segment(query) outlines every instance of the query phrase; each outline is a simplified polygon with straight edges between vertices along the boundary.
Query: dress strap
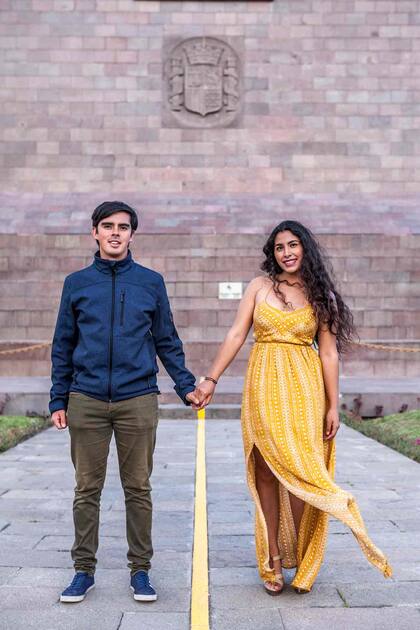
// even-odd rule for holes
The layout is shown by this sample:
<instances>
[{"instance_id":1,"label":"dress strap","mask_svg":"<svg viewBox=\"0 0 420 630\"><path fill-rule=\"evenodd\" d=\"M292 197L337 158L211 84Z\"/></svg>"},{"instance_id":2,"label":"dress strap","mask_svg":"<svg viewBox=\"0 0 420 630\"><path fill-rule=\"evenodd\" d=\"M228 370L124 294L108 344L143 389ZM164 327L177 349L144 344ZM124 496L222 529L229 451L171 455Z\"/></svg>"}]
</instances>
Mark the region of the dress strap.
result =
<instances>
[{"instance_id":1,"label":"dress strap","mask_svg":"<svg viewBox=\"0 0 420 630\"><path fill-rule=\"evenodd\" d=\"M271 286L265 296L264 300L268 305L269 303L267 302L267 298L271 291L272 291L273 287Z\"/></svg>"}]
</instances>

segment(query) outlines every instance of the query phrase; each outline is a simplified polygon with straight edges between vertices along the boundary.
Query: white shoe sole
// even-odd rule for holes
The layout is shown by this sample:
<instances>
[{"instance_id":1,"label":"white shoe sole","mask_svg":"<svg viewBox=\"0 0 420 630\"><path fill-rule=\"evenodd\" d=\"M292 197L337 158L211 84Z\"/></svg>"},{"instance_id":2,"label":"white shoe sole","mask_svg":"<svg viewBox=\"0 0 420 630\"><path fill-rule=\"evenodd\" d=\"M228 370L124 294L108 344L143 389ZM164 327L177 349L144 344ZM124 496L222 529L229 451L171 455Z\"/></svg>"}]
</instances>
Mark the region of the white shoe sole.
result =
<instances>
[{"instance_id":1,"label":"white shoe sole","mask_svg":"<svg viewBox=\"0 0 420 630\"><path fill-rule=\"evenodd\" d=\"M156 601L157 599L157 594L153 595L143 595L135 594L134 589L131 585L130 588L133 592L134 594L133 596L136 601Z\"/></svg>"},{"instance_id":2,"label":"white shoe sole","mask_svg":"<svg viewBox=\"0 0 420 630\"><path fill-rule=\"evenodd\" d=\"M96 584L94 584L88 588L85 593L85 594L78 596L69 596L61 595L60 598L60 602L67 603L76 603L84 600L88 592L94 588Z\"/></svg>"}]
</instances>

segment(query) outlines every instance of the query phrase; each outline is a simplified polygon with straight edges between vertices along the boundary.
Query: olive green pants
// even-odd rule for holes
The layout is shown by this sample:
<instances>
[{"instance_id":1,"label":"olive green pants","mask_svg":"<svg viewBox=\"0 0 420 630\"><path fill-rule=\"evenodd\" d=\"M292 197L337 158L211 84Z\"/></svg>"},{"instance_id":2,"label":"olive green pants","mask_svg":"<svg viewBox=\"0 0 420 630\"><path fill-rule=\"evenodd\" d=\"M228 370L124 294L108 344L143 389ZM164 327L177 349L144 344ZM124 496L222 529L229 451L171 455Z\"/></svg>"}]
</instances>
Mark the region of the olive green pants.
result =
<instances>
[{"instance_id":1,"label":"olive green pants","mask_svg":"<svg viewBox=\"0 0 420 630\"><path fill-rule=\"evenodd\" d=\"M107 403L79 393L71 392L69 400L67 418L71 441L71 457L75 470L76 484L73 511L75 538L71 553L76 571L95 572L99 525L100 499L105 477L111 437L114 432L118 456L120 476L125 497L126 515L126 531L128 546L128 565L132 574L141 569L148 570L153 552L151 536L152 520L152 507L150 477L152 470L158 415L157 393L153 393L113 403Z\"/></svg>"}]
</instances>

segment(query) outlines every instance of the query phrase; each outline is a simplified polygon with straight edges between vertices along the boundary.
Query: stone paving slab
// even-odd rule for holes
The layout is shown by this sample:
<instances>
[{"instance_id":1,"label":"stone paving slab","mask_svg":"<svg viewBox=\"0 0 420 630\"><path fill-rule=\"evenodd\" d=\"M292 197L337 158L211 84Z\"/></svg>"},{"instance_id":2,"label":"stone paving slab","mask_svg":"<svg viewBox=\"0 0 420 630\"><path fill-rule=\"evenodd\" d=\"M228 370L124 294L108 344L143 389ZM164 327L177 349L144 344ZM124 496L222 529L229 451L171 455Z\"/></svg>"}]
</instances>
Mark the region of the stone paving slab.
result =
<instances>
[{"instance_id":1,"label":"stone paving slab","mask_svg":"<svg viewBox=\"0 0 420 630\"><path fill-rule=\"evenodd\" d=\"M0 556L3 549L10 551L14 550L19 551L19 550L24 551L34 549L41 542L43 537L39 534L27 533L20 535L11 534L10 531L5 530L4 535L0 536Z\"/></svg>"},{"instance_id":2,"label":"stone paving slab","mask_svg":"<svg viewBox=\"0 0 420 630\"><path fill-rule=\"evenodd\" d=\"M399 608L381 608L377 609L367 608L347 608L337 609L332 612L327 609L307 608L299 610L282 610L281 614L284 630L324 630L328 628L343 630L416 630L420 624L420 611L415 609Z\"/></svg>"},{"instance_id":3,"label":"stone paving slab","mask_svg":"<svg viewBox=\"0 0 420 630\"><path fill-rule=\"evenodd\" d=\"M140 628L144 628L144 630L189 630L189 614L183 613L129 613L124 613L119 630L139 630Z\"/></svg>"},{"instance_id":4,"label":"stone paving slab","mask_svg":"<svg viewBox=\"0 0 420 630\"><path fill-rule=\"evenodd\" d=\"M208 505L208 521L210 525L228 523L240 524L247 520L252 519L252 515L251 506L248 505L249 509L239 510L234 511L212 510ZM212 529L213 535L214 533Z\"/></svg>"},{"instance_id":5,"label":"stone paving slab","mask_svg":"<svg viewBox=\"0 0 420 630\"><path fill-rule=\"evenodd\" d=\"M28 552L23 550L19 551L2 549L0 558L1 566L10 567L23 567L27 566L34 567L68 568L72 566L72 561L67 552L64 553L51 551L32 551Z\"/></svg>"},{"instance_id":6,"label":"stone paving slab","mask_svg":"<svg viewBox=\"0 0 420 630\"><path fill-rule=\"evenodd\" d=\"M242 566L238 567L232 567L212 568L210 571L210 581L213 587L223 586L228 587L240 583L241 586L248 585L255 585L258 579L258 573L256 567L249 567Z\"/></svg>"},{"instance_id":7,"label":"stone paving slab","mask_svg":"<svg viewBox=\"0 0 420 630\"><path fill-rule=\"evenodd\" d=\"M420 550L414 547L410 548L402 548L398 549L398 545L396 542L394 549L387 549L387 556L393 569L394 574L398 575L401 570L407 561L420 561ZM355 547L350 550L340 549L339 552L335 551L329 550L327 545L327 551L324 559L329 563L350 563L355 561L360 564L365 557L360 549L359 550ZM373 534L372 539L375 538Z\"/></svg>"},{"instance_id":8,"label":"stone paving slab","mask_svg":"<svg viewBox=\"0 0 420 630\"><path fill-rule=\"evenodd\" d=\"M235 630L284 630L284 628L279 609L240 610L234 609L232 610L214 610L212 613L212 630L226 630L230 628L235 628Z\"/></svg>"},{"instance_id":9,"label":"stone paving slab","mask_svg":"<svg viewBox=\"0 0 420 630\"><path fill-rule=\"evenodd\" d=\"M254 548L255 544L254 537L253 535L244 535L239 534L235 535L227 535L209 536L209 544L213 551L239 549L245 549Z\"/></svg>"},{"instance_id":10,"label":"stone paving slab","mask_svg":"<svg viewBox=\"0 0 420 630\"><path fill-rule=\"evenodd\" d=\"M1 567L0 568L0 587L4 584L9 584L17 575L19 571L19 567L7 567L3 566Z\"/></svg>"},{"instance_id":11,"label":"stone paving slab","mask_svg":"<svg viewBox=\"0 0 420 630\"><path fill-rule=\"evenodd\" d=\"M54 585L49 585L48 587L40 586L17 587L6 585L0 588L0 599L2 612L12 609L19 609L35 612L39 610L48 609L58 602L59 594Z\"/></svg>"},{"instance_id":12,"label":"stone paving slab","mask_svg":"<svg viewBox=\"0 0 420 630\"><path fill-rule=\"evenodd\" d=\"M371 584L363 583L352 583L340 585L339 590L343 598L349 607L376 607L405 606L420 607L420 583L417 581L398 582L394 580L393 582Z\"/></svg>"},{"instance_id":13,"label":"stone paving slab","mask_svg":"<svg viewBox=\"0 0 420 630\"><path fill-rule=\"evenodd\" d=\"M382 532L390 532L395 534L396 532L401 531L396 524L396 523L390 520L377 520L365 519L365 524L370 534ZM349 530L346 525L339 521L330 519L329 526L329 533L334 535L335 534L347 534Z\"/></svg>"},{"instance_id":14,"label":"stone paving slab","mask_svg":"<svg viewBox=\"0 0 420 630\"><path fill-rule=\"evenodd\" d=\"M213 536L226 535L232 534L241 535L246 535L250 536L253 535L253 529L252 518L247 514L246 520L241 522L227 523L211 523L211 529Z\"/></svg>"},{"instance_id":15,"label":"stone paving slab","mask_svg":"<svg viewBox=\"0 0 420 630\"><path fill-rule=\"evenodd\" d=\"M66 606L58 605L47 610L38 610L35 615L30 615L27 610L23 610L19 608L2 611L1 618L2 630L94 630L98 629L103 630L117 630L120 626L123 615L117 608L113 610L107 610L105 615L101 610L86 609L86 600L83 604L83 613L81 614L79 606Z\"/></svg>"}]
</instances>

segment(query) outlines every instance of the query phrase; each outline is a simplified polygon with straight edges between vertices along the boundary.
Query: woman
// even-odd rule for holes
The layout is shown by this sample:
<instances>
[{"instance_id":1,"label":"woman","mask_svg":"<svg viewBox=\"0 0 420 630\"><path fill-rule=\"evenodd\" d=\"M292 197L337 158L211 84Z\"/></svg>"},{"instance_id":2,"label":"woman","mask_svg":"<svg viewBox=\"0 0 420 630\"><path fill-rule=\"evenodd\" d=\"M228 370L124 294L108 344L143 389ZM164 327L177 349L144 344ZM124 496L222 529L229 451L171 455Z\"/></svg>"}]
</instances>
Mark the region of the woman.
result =
<instances>
[{"instance_id":1,"label":"woman","mask_svg":"<svg viewBox=\"0 0 420 630\"><path fill-rule=\"evenodd\" d=\"M334 438L339 427L338 400L338 356L348 345L354 332L352 315L335 287L319 245L309 230L296 221L284 221L273 230L263 249L266 258L261 268L267 274L251 281L240 303L235 321L220 348L208 375L200 387L204 395L202 407L210 402L219 378L232 361L243 344L253 323L255 342L250 355L244 389L241 419L249 489L256 504L256 550L259 569L266 591L272 595L279 595L285 586L281 567L297 569L292 585L300 593L310 591L321 566L325 548L329 515L336 517L351 528L367 558L388 577L393 573L383 554L370 540L354 498L334 483L335 445ZM318 354L313 346L316 340Z\"/></svg>"}]
</instances>

